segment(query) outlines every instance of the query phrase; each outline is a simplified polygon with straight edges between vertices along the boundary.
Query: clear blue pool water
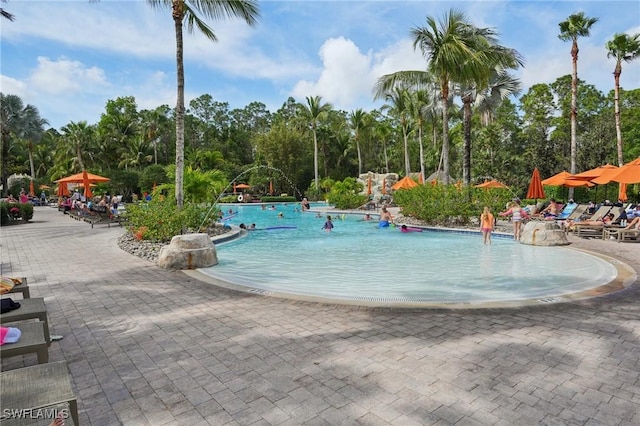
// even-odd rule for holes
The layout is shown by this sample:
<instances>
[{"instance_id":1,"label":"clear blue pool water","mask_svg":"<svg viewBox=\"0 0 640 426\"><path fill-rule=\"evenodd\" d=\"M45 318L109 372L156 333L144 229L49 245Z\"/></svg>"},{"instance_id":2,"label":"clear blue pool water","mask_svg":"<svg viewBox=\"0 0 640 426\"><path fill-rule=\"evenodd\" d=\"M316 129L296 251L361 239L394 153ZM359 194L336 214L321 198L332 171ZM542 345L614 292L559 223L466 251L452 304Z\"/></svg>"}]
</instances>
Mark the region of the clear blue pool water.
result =
<instances>
[{"instance_id":1,"label":"clear blue pool water","mask_svg":"<svg viewBox=\"0 0 640 426\"><path fill-rule=\"evenodd\" d=\"M335 227L329 234L321 229L326 219L324 215L318 218L314 212L300 212L298 205L276 205L276 210L264 210L254 205L232 206L237 213L226 222L234 225L255 223L258 230L249 232L246 237L216 246L219 264L199 271L212 277L253 291L308 296L348 301L364 301L458 303L494 302L554 298L600 286L614 279L618 273L613 265L589 254L561 247L538 247L519 244L508 238L494 236L492 246L484 246L479 234L467 232L456 233L437 231L402 233L399 228L378 228L376 215L371 221L363 221L363 215L332 215Z\"/></svg>"}]
</instances>

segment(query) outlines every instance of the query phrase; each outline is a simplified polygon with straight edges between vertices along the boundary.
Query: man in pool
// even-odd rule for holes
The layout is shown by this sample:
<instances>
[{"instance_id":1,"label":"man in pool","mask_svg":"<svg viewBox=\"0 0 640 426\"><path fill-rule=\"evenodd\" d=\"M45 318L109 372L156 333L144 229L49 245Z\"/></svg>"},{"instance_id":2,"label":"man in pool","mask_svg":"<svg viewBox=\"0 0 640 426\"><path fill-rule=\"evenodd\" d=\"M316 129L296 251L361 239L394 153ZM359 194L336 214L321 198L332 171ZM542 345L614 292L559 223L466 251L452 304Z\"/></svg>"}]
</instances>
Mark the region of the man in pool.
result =
<instances>
[{"instance_id":1,"label":"man in pool","mask_svg":"<svg viewBox=\"0 0 640 426\"><path fill-rule=\"evenodd\" d=\"M380 219L378 225L379 228L389 227L391 222L392 222L392 216L390 212L388 211L386 207L382 207L382 209L380 215Z\"/></svg>"}]
</instances>

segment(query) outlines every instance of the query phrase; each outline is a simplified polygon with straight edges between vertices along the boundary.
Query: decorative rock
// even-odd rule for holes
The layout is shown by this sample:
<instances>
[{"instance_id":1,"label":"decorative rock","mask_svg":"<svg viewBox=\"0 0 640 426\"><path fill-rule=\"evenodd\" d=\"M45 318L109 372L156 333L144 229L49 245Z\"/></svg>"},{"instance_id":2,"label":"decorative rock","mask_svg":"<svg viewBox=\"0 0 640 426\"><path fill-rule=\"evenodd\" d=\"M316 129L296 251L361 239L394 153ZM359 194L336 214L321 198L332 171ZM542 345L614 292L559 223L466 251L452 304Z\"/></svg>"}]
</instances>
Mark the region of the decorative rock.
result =
<instances>
[{"instance_id":1,"label":"decorative rock","mask_svg":"<svg viewBox=\"0 0 640 426\"><path fill-rule=\"evenodd\" d=\"M218 263L217 255L214 247L208 234L202 233L194 234L178 235L173 237L170 244L161 248L157 264L161 267L167 269L176 269L176 270L201 268L213 266Z\"/></svg>"},{"instance_id":2,"label":"decorative rock","mask_svg":"<svg viewBox=\"0 0 640 426\"><path fill-rule=\"evenodd\" d=\"M525 226L521 236L520 243L525 244L539 246L551 246L568 245L570 244L565 233L555 221L530 221Z\"/></svg>"}]
</instances>

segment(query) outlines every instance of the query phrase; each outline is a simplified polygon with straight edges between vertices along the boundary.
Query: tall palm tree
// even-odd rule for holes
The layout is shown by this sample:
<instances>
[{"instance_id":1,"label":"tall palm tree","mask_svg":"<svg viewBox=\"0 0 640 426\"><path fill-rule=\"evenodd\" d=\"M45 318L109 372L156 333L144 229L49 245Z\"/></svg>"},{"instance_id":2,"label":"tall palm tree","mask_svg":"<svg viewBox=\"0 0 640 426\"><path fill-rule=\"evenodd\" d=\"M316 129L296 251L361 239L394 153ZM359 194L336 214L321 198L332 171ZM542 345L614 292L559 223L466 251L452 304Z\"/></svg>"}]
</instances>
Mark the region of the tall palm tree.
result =
<instances>
[{"instance_id":1,"label":"tall palm tree","mask_svg":"<svg viewBox=\"0 0 640 426\"><path fill-rule=\"evenodd\" d=\"M423 136L424 124L428 117L428 111L430 106L431 98L429 94L424 90L416 90L411 97L409 107L411 115L416 124L418 133L417 136L419 147L419 153L420 173L421 181L424 182L426 178L425 171L424 150L423 145Z\"/></svg>"},{"instance_id":2,"label":"tall palm tree","mask_svg":"<svg viewBox=\"0 0 640 426\"><path fill-rule=\"evenodd\" d=\"M35 179L35 168L33 154L35 149L35 145L41 140L44 134L44 126L49 124L46 119L41 118L37 108L31 105L27 105L22 113L22 117L18 137L24 142L28 152L29 162L30 166L31 178Z\"/></svg>"},{"instance_id":3,"label":"tall palm tree","mask_svg":"<svg viewBox=\"0 0 640 426\"><path fill-rule=\"evenodd\" d=\"M617 141L617 151L619 166L624 165L620 113L620 96L619 92L620 82L620 77L622 70L622 62L630 62L640 56L640 33L632 36L622 33L623 34L616 33L612 39L605 44L608 51L607 57L613 57L616 61L614 72L614 100L615 118Z\"/></svg>"},{"instance_id":4,"label":"tall palm tree","mask_svg":"<svg viewBox=\"0 0 640 426\"><path fill-rule=\"evenodd\" d=\"M86 121L72 122L61 128L62 135L61 140L62 144L58 147L63 150L63 155L72 160L72 168L77 171L86 170L85 156L90 154L90 148L94 141L95 137L95 126L88 125Z\"/></svg>"},{"instance_id":5,"label":"tall palm tree","mask_svg":"<svg viewBox=\"0 0 640 426\"><path fill-rule=\"evenodd\" d=\"M356 146L358 159L358 175L363 174L362 167L362 159L360 141L362 134L371 124L371 122L369 114L360 108L349 113L349 125L350 125L354 141L356 142Z\"/></svg>"},{"instance_id":6,"label":"tall palm tree","mask_svg":"<svg viewBox=\"0 0 640 426\"><path fill-rule=\"evenodd\" d=\"M591 26L597 22L599 18L590 18L585 16L584 11L570 15L566 20L559 23L560 33L558 36L561 41L572 41L571 51L573 70L572 69L571 102L571 109L570 113L571 127L571 142L570 155L571 159L570 172L576 174L577 144L577 87L578 83L577 68L578 56L579 50L577 41L579 37L589 37ZM569 188L568 198L573 198L574 188Z\"/></svg>"},{"instance_id":7,"label":"tall palm tree","mask_svg":"<svg viewBox=\"0 0 640 426\"><path fill-rule=\"evenodd\" d=\"M176 38L177 91L177 98L175 114L176 124L176 162L175 195L178 208L182 208L184 199L184 117L185 113L184 82L183 24L187 29L191 34L195 27L209 39L215 42L217 38L213 31L200 16L215 20L226 17L231 18L237 17L242 19L250 26L256 25L259 14L257 0L146 0L152 7L162 9L171 8Z\"/></svg>"},{"instance_id":8,"label":"tall palm tree","mask_svg":"<svg viewBox=\"0 0 640 426\"><path fill-rule=\"evenodd\" d=\"M9 175L9 154L13 138L19 135L22 124L25 107L21 98L16 95L5 95L0 92L0 135L1 149L0 153L1 161L0 160L2 171L1 182L3 190L3 195L7 193L9 189L7 183L7 178Z\"/></svg>"},{"instance_id":9,"label":"tall palm tree","mask_svg":"<svg viewBox=\"0 0 640 426\"><path fill-rule=\"evenodd\" d=\"M464 137L463 160L463 182L469 186L471 179L471 119L474 106L481 109L484 114L490 114L492 110L498 107L502 101L510 96L519 94L520 88L520 81L508 73L505 67L499 65L492 68L488 67L489 80L481 85L475 83L458 85L463 105L463 133ZM516 64L520 62L519 54L515 53L513 55ZM504 55L510 55L506 51Z\"/></svg>"},{"instance_id":10,"label":"tall palm tree","mask_svg":"<svg viewBox=\"0 0 640 426\"><path fill-rule=\"evenodd\" d=\"M299 104L299 109L302 115L307 122L312 132L314 145L314 176L315 190L318 191L320 187L319 186L318 151L317 132L319 123L322 121L333 108L333 106L329 103L322 103L322 98L319 96L310 96L306 98L306 104Z\"/></svg>"},{"instance_id":11,"label":"tall palm tree","mask_svg":"<svg viewBox=\"0 0 640 426\"><path fill-rule=\"evenodd\" d=\"M409 90L405 87L397 86L387 93L385 98L388 103L383 108L389 111L390 115L394 117L399 122L403 137L404 156L405 168L405 176L409 176L411 172L409 151L408 142L409 131L411 124L411 113L410 106L411 100Z\"/></svg>"}]
</instances>

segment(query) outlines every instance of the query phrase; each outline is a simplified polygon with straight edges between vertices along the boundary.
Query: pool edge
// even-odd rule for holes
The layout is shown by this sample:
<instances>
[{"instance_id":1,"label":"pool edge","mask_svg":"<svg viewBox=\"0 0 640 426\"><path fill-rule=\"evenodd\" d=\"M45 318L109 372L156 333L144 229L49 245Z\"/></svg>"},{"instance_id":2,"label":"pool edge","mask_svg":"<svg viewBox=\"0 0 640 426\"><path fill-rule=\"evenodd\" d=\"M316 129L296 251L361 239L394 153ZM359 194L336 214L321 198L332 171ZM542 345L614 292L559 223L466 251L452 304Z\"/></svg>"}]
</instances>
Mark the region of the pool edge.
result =
<instances>
[{"instance_id":1,"label":"pool edge","mask_svg":"<svg viewBox=\"0 0 640 426\"><path fill-rule=\"evenodd\" d=\"M311 296L271 291L239 285L224 281L206 274L197 269L193 270L182 270L185 274L199 281L237 292L259 296L331 305L341 305L357 307L382 308L429 309L486 309L523 307L567 303L596 298L619 292L628 288L638 280L638 274L631 266L616 258L600 253L576 247L567 246L566 249L579 251L597 257L613 266L616 270L616 277L611 281L594 288L573 293L564 294L553 297L507 301L451 302L418 301L414 302L406 301L399 302L387 301L368 301L348 299L339 299L316 296Z\"/></svg>"}]
</instances>

